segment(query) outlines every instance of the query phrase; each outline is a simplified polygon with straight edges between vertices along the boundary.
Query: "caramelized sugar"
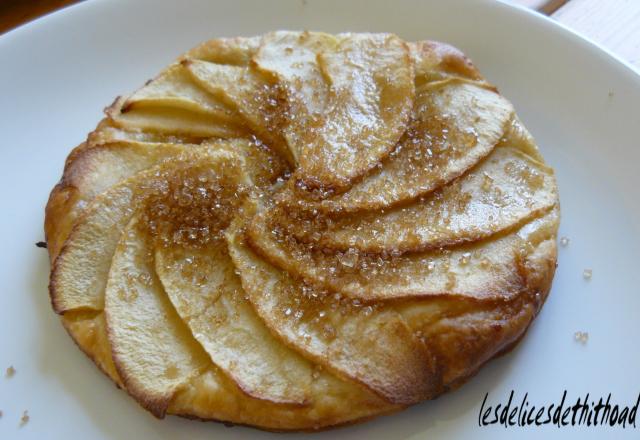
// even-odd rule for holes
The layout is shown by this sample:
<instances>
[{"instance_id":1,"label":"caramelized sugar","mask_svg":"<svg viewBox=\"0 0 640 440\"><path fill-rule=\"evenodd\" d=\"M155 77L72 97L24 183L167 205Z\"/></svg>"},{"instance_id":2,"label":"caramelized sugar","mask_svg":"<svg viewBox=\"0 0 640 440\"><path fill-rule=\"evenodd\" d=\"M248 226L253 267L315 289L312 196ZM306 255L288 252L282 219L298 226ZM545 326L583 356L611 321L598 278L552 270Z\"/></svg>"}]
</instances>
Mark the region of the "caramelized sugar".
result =
<instances>
[{"instance_id":1,"label":"caramelized sugar","mask_svg":"<svg viewBox=\"0 0 640 440\"><path fill-rule=\"evenodd\" d=\"M387 158L382 160L370 173L342 194L308 192L306 188L289 184L290 192L285 199L295 209L315 209L335 213L380 209L411 200L429 193L464 173L492 150L501 137L513 111L511 105L499 95L479 83L470 83L451 80L437 83L418 91L413 116L403 137Z\"/></svg>"},{"instance_id":2,"label":"caramelized sugar","mask_svg":"<svg viewBox=\"0 0 640 440\"><path fill-rule=\"evenodd\" d=\"M205 164L195 164L188 162L155 176L137 189L139 198L143 200L140 223L157 245L168 247L203 247L212 242L221 240L223 231L229 224L237 208L248 192L248 187L238 183L237 177L229 176ZM235 167L235 172L240 171ZM234 172L233 168L228 171Z\"/></svg>"}]
</instances>

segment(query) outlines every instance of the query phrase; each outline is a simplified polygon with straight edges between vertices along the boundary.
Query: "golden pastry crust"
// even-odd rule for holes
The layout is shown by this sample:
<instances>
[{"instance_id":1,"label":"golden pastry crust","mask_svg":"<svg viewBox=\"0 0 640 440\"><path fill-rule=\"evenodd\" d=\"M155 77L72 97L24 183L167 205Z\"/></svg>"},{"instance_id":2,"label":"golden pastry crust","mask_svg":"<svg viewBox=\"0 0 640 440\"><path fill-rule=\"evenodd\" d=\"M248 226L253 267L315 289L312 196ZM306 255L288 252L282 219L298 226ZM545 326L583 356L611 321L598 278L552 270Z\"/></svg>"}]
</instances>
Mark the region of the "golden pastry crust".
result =
<instances>
[{"instance_id":1,"label":"golden pastry crust","mask_svg":"<svg viewBox=\"0 0 640 440\"><path fill-rule=\"evenodd\" d=\"M94 132L68 155L61 181L53 189L46 208L45 233L52 267L50 290L53 307L76 343L110 378L158 418L167 414L246 425L274 431L314 430L363 421L436 396L465 382L487 361L517 345L545 301L555 272L559 203L554 175L510 105L459 50L439 42L406 43L394 35L275 32L261 37L211 40L193 49L132 95L115 100Z\"/></svg>"}]
</instances>

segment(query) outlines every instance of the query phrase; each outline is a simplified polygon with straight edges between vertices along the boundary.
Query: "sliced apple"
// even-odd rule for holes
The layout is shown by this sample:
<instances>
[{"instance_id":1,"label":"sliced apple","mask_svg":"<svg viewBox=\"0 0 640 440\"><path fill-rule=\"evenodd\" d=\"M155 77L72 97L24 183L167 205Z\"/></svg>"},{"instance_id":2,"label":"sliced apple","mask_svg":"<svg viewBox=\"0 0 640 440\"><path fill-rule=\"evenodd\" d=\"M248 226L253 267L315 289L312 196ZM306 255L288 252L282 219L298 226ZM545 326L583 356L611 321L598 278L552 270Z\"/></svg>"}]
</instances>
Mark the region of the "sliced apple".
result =
<instances>
[{"instance_id":1,"label":"sliced apple","mask_svg":"<svg viewBox=\"0 0 640 440\"><path fill-rule=\"evenodd\" d=\"M260 36L246 37L223 38L208 40L185 53L182 59L197 59L214 63L241 66L247 66L251 61L253 56L258 50L261 40Z\"/></svg>"},{"instance_id":2,"label":"sliced apple","mask_svg":"<svg viewBox=\"0 0 640 440\"><path fill-rule=\"evenodd\" d=\"M367 252L421 251L483 239L497 233L513 228L539 216L557 203L558 196L552 169L511 147L498 147L480 165L447 186L413 203L382 212L373 212L333 219L318 216L294 215L272 219L272 223L282 226L298 240L315 243L321 247L345 251L352 248ZM283 212L278 208L274 213Z\"/></svg>"},{"instance_id":3,"label":"sliced apple","mask_svg":"<svg viewBox=\"0 0 640 440\"><path fill-rule=\"evenodd\" d=\"M167 68L159 75L150 81L127 98L122 108L123 113L138 109L148 107L171 107L208 115L219 121L232 122L237 116L232 108L230 108L216 96L210 94L197 83L193 79L184 63L175 63Z\"/></svg>"},{"instance_id":4,"label":"sliced apple","mask_svg":"<svg viewBox=\"0 0 640 440\"><path fill-rule=\"evenodd\" d=\"M126 101L121 98L105 111L107 115L117 127L127 130L140 130L153 132L166 135L174 135L198 137L215 137L226 138L241 137L247 133L237 121L221 121L210 115L192 111L183 108L164 105L147 106L127 110L124 106Z\"/></svg>"},{"instance_id":5,"label":"sliced apple","mask_svg":"<svg viewBox=\"0 0 640 440\"><path fill-rule=\"evenodd\" d=\"M391 151L403 133L413 106L414 89L412 64L410 60L408 46L396 36L385 34L343 34L336 37L314 33L288 33L280 32L265 36L255 61L259 67L274 74L291 91L288 95L289 105L288 125L285 130L289 145L299 166L292 180L312 189L344 189L351 181L369 170Z\"/></svg>"},{"instance_id":6,"label":"sliced apple","mask_svg":"<svg viewBox=\"0 0 640 440\"><path fill-rule=\"evenodd\" d=\"M295 129L296 124L307 124L309 118L322 113L325 109L329 92L329 85L324 76L317 59L321 53L335 49L338 43L338 39L332 35L316 32L301 32L277 31L263 36L259 49L254 56L254 62L261 71L271 75L290 89L288 99L294 108L297 122L292 121L291 130ZM298 144L291 140L290 146L297 161L301 152L297 149Z\"/></svg>"},{"instance_id":7,"label":"sliced apple","mask_svg":"<svg viewBox=\"0 0 640 440\"><path fill-rule=\"evenodd\" d=\"M443 382L448 383L466 379L470 371L478 368L490 358L505 350L518 341L542 306L550 289L556 262L556 245L555 240L558 224L558 212L557 207L549 214L530 223L517 233L534 248L519 263L518 269L524 281L522 289L511 299L504 301L491 301L481 302L446 296L415 300L403 301L397 308L409 327L413 329L429 346L432 351L441 361Z\"/></svg>"},{"instance_id":8,"label":"sliced apple","mask_svg":"<svg viewBox=\"0 0 640 440\"><path fill-rule=\"evenodd\" d=\"M427 83L453 77L482 81L483 79L480 73L470 60L458 49L446 43L436 41L424 40L426 41L410 42L408 43L415 70L415 83L417 88Z\"/></svg>"},{"instance_id":9,"label":"sliced apple","mask_svg":"<svg viewBox=\"0 0 640 440\"><path fill-rule=\"evenodd\" d=\"M193 150L174 160L139 173L111 188L94 199L74 228L54 264L50 281L50 292L54 309L60 314L68 310L80 308L99 310L103 309L105 283L115 248L122 231L142 202L153 191L162 189L166 180L175 170L186 169L201 169L221 180L238 182L246 178L241 157L226 150Z\"/></svg>"},{"instance_id":10,"label":"sliced apple","mask_svg":"<svg viewBox=\"0 0 640 440\"><path fill-rule=\"evenodd\" d=\"M67 162L63 178L51 194L46 213L45 229L50 257L54 261L76 221L89 203L100 193L139 172L176 157L190 150L223 149L241 154L245 161L252 180L259 188L265 188L288 171L288 164L259 140L237 139L207 141L198 145L192 144L154 143L130 140L111 142L81 148L72 154Z\"/></svg>"},{"instance_id":11,"label":"sliced apple","mask_svg":"<svg viewBox=\"0 0 640 440\"><path fill-rule=\"evenodd\" d=\"M187 327L174 310L154 272L152 245L142 231L139 218L134 216L124 231L114 253L105 292L105 313L109 338L115 366L129 393L145 408L158 417L163 418L174 393L182 386L187 383L210 363L208 356L193 337Z\"/></svg>"},{"instance_id":12,"label":"sliced apple","mask_svg":"<svg viewBox=\"0 0 640 440\"><path fill-rule=\"evenodd\" d=\"M256 314L247 299L231 261L224 241L217 241L203 248L157 247L155 253L156 271L172 303L195 337L218 367L236 382L243 391L252 397L277 403L300 405L309 404L309 390L313 370L311 364L274 337Z\"/></svg>"},{"instance_id":13,"label":"sliced apple","mask_svg":"<svg viewBox=\"0 0 640 440\"><path fill-rule=\"evenodd\" d=\"M398 309L410 328L424 340L439 361L443 383L450 384L465 379L470 374L499 353L507 349L521 337L536 314L537 308L532 298L535 293L531 291L524 291L510 301L491 301L481 302L448 297L416 300L403 302Z\"/></svg>"},{"instance_id":14,"label":"sliced apple","mask_svg":"<svg viewBox=\"0 0 640 440\"><path fill-rule=\"evenodd\" d=\"M296 133L305 126L311 123L313 118L323 113L327 104L329 87L323 75L317 60L318 55L324 51L333 49L337 44L337 39L332 35L315 32L299 32L278 31L266 35L262 38L260 47L254 56L254 61L259 70L272 78L276 82L282 85L282 89L287 92L285 114L285 121L278 121L279 127L287 141L290 159L297 165L300 159L302 152L296 140Z\"/></svg>"},{"instance_id":15,"label":"sliced apple","mask_svg":"<svg viewBox=\"0 0 640 440\"><path fill-rule=\"evenodd\" d=\"M235 111L241 112L246 119L265 130L264 121L259 120L260 115L251 113L258 110L256 99L262 88L270 86L268 82L245 67L220 64L199 60L185 59L182 64L194 82L198 84L200 88L207 91L209 95L215 97Z\"/></svg>"},{"instance_id":16,"label":"sliced apple","mask_svg":"<svg viewBox=\"0 0 640 440\"><path fill-rule=\"evenodd\" d=\"M96 199L84 216L76 225L54 263L50 281L50 291L54 310L59 313L78 308L101 310L103 306L104 290L113 252L121 233L133 213L131 209L134 193L132 186L127 181Z\"/></svg>"},{"instance_id":17,"label":"sliced apple","mask_svg":"<svg viewBox=\"0 0 640 440\"><path fill-rule=\"evenodd\" d=\"M492 298L507 299L518 293L524 282L518 270L521 259L535 249L528 239L515 234L463 246L416 253L366 254L352 248L346 251L327 252L296 241L277 228L272 229L265 219L267 210L255 216L247 232L248 243L262 256L277 267L315 286L363 300L377 300L408 297L435 296L447 294L478 298ZM521 228L527 230L528 223ZM546 238L553 236L549 232Z\"/></svg>"},{"instance_id":18,"label":"sliced apple","mask_svg":"<svg viewBox=\"0 0 640 440\"><path fill-rule=\"evenodd\" d=\"M282 118L282 91L277 85L269 81L254 68L217 64L199 60L186 59L182 62L198 84L212 95L217 97L241 116L250 129L286 159L292 165L294 161L281 131L280 122Z\"/></svg>"},{"instance_id":19,"label":"sliced apple","mask_svg":"<svg viewBox=\"0 0 640 440\"><path fill-rule=\"evenodd\" d=\"M120 141L129 142L156 143L193 144L198 144L209 138L208 136L198 136L187 133L162 133L150 131L142 131L134 127L128 127L116 124L110 117L105 117L98 125L96 129L88 135L87 143L92 146L96 146ZM120 98L117 98L116 103L120 103Z\"/></svg>"},{"instance_id":20,"label":"sliced apple","mask_svg":"<svg viewBox=\"0 0 640 440\"><path fill-rule=\"evenodd\" d=\"M291 346L312 360L344 377L358 381L390 402L398 404L411 404L429 397L435 393L433 382L436 376L432 359L401 318L393 309L378 305L374 307L315 290L293 279L285 272L277 269L258 257L244 244L240 231L241 225L239 221L233 223L227 231L230 254L242 280L242 285L256 311L271 330ZM252 210L252 206L246 206L245 210Z\"/></svg>"},{"instance_id":21,"label":"sliced apple","mask_svg":"<svg viewBox=\"0 0 640 440\"><path fill-rule=\"evenodd\" d=\"M114 142L86 148L67 166L63 182L64 186L72 186L77 195L78 203L85 205L102 192L137 173L188 152L196 150L225 150L238 153L246 160L248 170L259 187L268 185L287 171L287 165L266 146L259 142L241 138L208 141L200 144L152 143L133 141Z\"/></svg>"},{"instance_id":22,"label":"sliced apple","mask_svg":"<svg viewBox=\"0 0 640 440\"><path fill-rule=\"evenodd\" d=\"M537 146L533 137L524 125L518 116L514 115L504 136L498 145L501 146L511 146L521 151L527 155L542 163L546 163Z\"/></svg>"},{"instance_id":23,"label":"sliced apple","mask_svg":"<svg viewBox=\"0 0 640 440\"><path fill-rule=\"evenodd\" d=\"M106 112L116 126L129 130L142 130L165 134L173 134L196 137L237 137L243 135L242 120L235 110L229 107L217 97L212 95L196 83L183 62L172 65L151 81L127 98L118 99Z\"/></svg>"},{"instance_id":24,"label":"sliced apple","mask_svg":"<svg viewBox=\"0 0 640 440\"><path fill-rule=\"evenodd\" d=\"M53 191L46 212L45 226L48 248L52 261L56 258L61 248L79 217L90 201L110 187L130 177L136 173L156 165L162 161L180 154L186 147L181 145L167 144L155 144L151 146L140 143L126 142L117 142L93 147L88 147L81 150L65 168L65 173L62 180Z\"/></svg>"},{"instance_id":25,"label":"sliced apple","mask_svg":"<svg viewBox=\"0 0 640 440\"><path fill-rule=\"evenodd\" d=\"M169 143L156 143L151 145L139 142L117 142L88 148L75 160L69 165L66 176L71 184L77 187L83 194L82 200L86 203L110 187L126 179L139 172L186 152L188 148L201 148L196 145L185 145Z\"/></svg>"},{"instance_id":26,"label":"sliced apple","mask_svg":"<svg viewBox=\"0 0 640 440\"><path fill-rule=\"evenodd\" d=\"M306 194L295 189L293 183L289 182L290 195L286 200L296 208L336 212L352 212L385 208L423 196L458 177L491 152L504 133L513 114L513 107L508 101L483 83L476 83L454 78L423 85L416 93L416 119L395 150L382 163L379 168L342 194L318 201L311 198L301 199Z\"/></svg>"}]
</instances>

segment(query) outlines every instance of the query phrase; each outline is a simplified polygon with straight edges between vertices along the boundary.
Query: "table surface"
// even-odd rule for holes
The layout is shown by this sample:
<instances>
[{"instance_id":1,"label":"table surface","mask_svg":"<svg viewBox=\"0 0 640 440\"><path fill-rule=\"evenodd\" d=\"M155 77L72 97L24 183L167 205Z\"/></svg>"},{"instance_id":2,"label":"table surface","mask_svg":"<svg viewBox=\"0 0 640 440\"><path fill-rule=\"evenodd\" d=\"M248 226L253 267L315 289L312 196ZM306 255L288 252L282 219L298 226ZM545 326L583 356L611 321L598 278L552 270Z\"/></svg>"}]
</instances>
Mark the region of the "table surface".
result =
<instances>
[{"instance_id":1,"label":"table surface","mask_svg":"<svg viewBox=\"0 0 640 440\"><path fill-rule=\"evenodd\" d=\"M550 16L560 22L599 43L638 68L640 68L640 0L510 0L511 2L535 9ZM52 11L78 2L80 0L0 0L0 34Z\"/></svg>"}]
</instances>

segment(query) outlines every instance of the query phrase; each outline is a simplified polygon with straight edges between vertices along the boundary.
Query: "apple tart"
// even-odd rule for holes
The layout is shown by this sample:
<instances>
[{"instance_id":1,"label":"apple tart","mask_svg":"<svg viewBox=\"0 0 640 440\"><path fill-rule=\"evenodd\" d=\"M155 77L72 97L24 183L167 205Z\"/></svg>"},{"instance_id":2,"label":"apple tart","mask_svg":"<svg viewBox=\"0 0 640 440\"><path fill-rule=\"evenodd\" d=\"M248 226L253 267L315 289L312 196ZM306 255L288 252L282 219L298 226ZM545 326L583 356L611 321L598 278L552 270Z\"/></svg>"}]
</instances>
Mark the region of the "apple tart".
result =
<instances>
[{"instance_id":1,"label":"apple tart","mask_svg":"<svg viewBox=\"0 0 640 440\"><path fill-rule=\"evenodd\" d=\"M279 31L258 37L211 40L192 49L131 95L117 98L95 130L67 158L62 179L53 189L46 209L45 232L51 264L50 292L53 308L78 346L115 382L155 416L176 415L252 426L270 430L315 430L359 421L400 410L459 386L489 360L518 343L547 297L555 269L559 204L555 177L511 105L459 50L437 41L406 42L391 34L337 34Z\"/></svg>"}]
</instances>

